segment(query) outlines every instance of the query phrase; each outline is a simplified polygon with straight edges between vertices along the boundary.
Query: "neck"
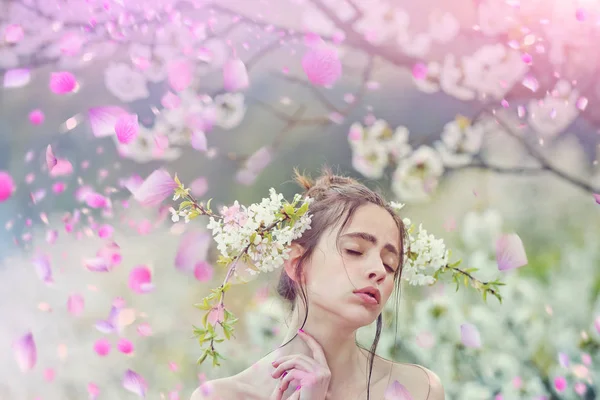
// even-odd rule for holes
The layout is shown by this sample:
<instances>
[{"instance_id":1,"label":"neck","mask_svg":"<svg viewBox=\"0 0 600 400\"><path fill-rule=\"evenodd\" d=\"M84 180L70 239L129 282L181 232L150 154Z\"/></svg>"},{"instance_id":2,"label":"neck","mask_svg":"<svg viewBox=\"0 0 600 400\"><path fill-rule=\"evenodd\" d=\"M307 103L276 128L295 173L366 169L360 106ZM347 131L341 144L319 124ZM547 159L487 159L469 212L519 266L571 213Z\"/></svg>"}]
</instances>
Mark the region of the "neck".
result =
<instances>
[{"instance_id":1,"label":"neck","mask_svg":"<svg viewBox=\"0 0 600 400\"><path fill-rule=\"evenodd\" d=\"M348 325L344 319L332 317L330 313L314 313L312 309L302 329L315 339L322 347L331 375L330 386L330 392L336 393L339 389L347 389L351 383L364 381L367 357L355 342L356 327ZM296 308L281 346L291 340L291 342L273 352L275 358L291 354L304 354L313 358L312 351L303 339L297 336L297 331L302 325L304 318L304 313Z\"/></svg>"}]
</instances>

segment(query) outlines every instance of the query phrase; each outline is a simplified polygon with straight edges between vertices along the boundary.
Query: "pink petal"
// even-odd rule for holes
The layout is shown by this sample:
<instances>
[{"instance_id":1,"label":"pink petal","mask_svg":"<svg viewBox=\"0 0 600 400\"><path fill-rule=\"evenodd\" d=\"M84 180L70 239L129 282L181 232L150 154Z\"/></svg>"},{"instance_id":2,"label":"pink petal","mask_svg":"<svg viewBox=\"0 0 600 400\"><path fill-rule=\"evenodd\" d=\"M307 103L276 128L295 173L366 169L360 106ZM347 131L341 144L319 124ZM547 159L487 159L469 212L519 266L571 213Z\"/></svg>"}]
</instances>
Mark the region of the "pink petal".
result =
<instances>
[{"instance_id":1,"label":"pink petal","mask_svg":"<svg viewBox=\"0 0 600 400\"><path fill-rule=\"evenodd\" d=\"M107 224L103 225L98 229L98 236L101 238L108 238L112 236L114 232L114 228L110 225Z\"/></svg>"},{"instance_id":2,"label":"pink petal","mask_svg":"<svg viewBox=\"0 0 600 400\"><path fill-rule=\"evenodd\" d=\"M96 329L101 332L106 334L113 333L115 330L115 325L108 321L102 320L103 321L98 321L95 325Z\"/></svg>"},{"instance_id":3,"label":"pink petal","mask_svg":"<svg viewBox=\"0 0 600 400\"><path fill-rule=\"evenodd\" d=\"M499 270L503 271L521 267L527 264L528 262L524 247L520 237L516 234L504 234L496 241L496 258Z\"/></svg>"},{"instance_id":4,"label":"pink petal","mask_svg":"<svg viewBox=\"0 0 600 400\"><path fill-rule=\"evenodd\" d=\"M242 60L238 58L233 58L226 62L223 68L223 74L224 86L225 90L232 92L239 91L245 89L249 86L249 79L246 67Z\"/></svg>"},{"instance_id":5,"label":"pink petal","mask_svg":"<svg viewBox=\"0 0 600 400\"><path fill-rule=\"evenodd\" d=\"M194 196L199 197L201 197L205 195L208 189L208 183L206 178L202 177L200 177L191 182L190 185L191 192Z\"/></svg>"},{"instance_id":6,"label":"pink petal","mask_svg":"<svg viewBox=\"0 0 600 400\"><path fill-rule=\"evenodd\" d=\"M430 349L434 346L436 341L434 335L430 332L426 331L418 334L416 338L417 345L422 348L426 349Z\"/></svg>"},{"instance_id":7,"label":"pink petal","mask_svg":"<svg viewBox=\"0 0 600 400\"><path fill-rule=\"evenodd\" d=\"M196 265L194 269L194 275L197 280L201 282L208 282L212 280L214 274L214 270L212 266L208 262L204 261L199 261Z\"/></svg>"},{"instance_id":8,"label":"pink petal","mask_svg":"<svg viewBox=\"0 0 600 400\"><path fill-rule=\"evenodd\" d=\"M170 62L167 66L168 81L170 85L175 91L179 92L184 90L191 84L193 76L193 69L190 63L186 60L176 60Z\"/></svg>"},{"instance_id":9,"label":"pink petal","mask_svg":"<svg viewBox=\"0 0 600 400\"><path fill-rule=\"evenodd\" d=\"M49 172L51 172L53 168L57 165L58 161L53 152L51 145L48 145L47 149L46 150L46 164Z\"/></svg>"},{"instance_id":10,"label":"pink petal","mask_svg":"<svg viewBox=\"0 0 600 400\"><path fill-rule=\"evenodd\" d=\"M593 196L597 204L600 204L600 194L593 194Z\"/></svg>"},{"instance_id":11,"label":"pink petal","mask_svg":"<svg viewBox=\"0 0 600 400\"><path fill-rule=\"evenodd\" d=\"M31 111L29 115L29 121L34 125L39 125L43 123L45 119L44 113L41 110L38 109Z\"/></svg>"},{"instance_id":12,"label":"pink petal","mask_svg":"<svg viewBox=\"0 0 600 400\"><path fill-rule=\"evenodd\" d=\"M133 344L128 340L124 338L120 338L117 344L117 347L119 351L125 354L130 354L133 350Z\"/></svg>"},{"instance_id":13,"label":"pink petal","mask_svg":"<svg viewBox=\"0 0 600 400\"><path fill-rule=\"evenodd\" d=\"M23 336L16 341L13 345L13 349L16 360L19 367L23 372L33 369L36 363L37 359L37 351L34 339L32 333L28 332Z\"/></svg>"},{"instance_id":14,"label":"pink petal","mask_svg":"<svg viewBox=\"0 0 600 400\"><path fill-rule=\"evenodd\" d=\"M13 44L19 42L24 36L24 31L21 25L15 24L10 24L6 26L4 33L4 40L8 43Z\"/></svg>"},{"instance_id":15,"label":"pink petal","mask_svg":"<svg viewBox=\"0 0 600 400\"><path fill-rule=\"evenodd\" d=\"M161 100L161 103L165 108L170 110L175 109L179 107L181 103L181 98L172 92L170 91L164 94Z\"/></svg>"},{"instance_id":16,"label":"pink petal","mask_svg":"<svg viewBox=\"0 0 600 400\"><path fill-rule=\"evenodd\" d=\"M417 80L422 80L426 78L427 76L428 70L427 66L423 63L418 63L414 64L412 71L413 77Z\"/></svg>"},{"instance_id":17,"label":"pink petal","mask_svg":"<svg viewBox=\"0 0 600 400\"><path fill-rule=\"evenodd\" d=\"M103 338L98 340L94 343L94 350L99 356L103 357L109 354L111 349L111 344L108 340Z\"/></svg>"},{"instance_id":18,"label":"pink petal","mask_svg":"<svg viewBox=\"0 0 600 400\"><path fill-rule=\"evenodd\" d=\"M342 75L342 65L336 50L326 45L323 45L309 49L302 59L302 66L310 82L318 86L329 86L336 82Z\"/></svg>"},{"instance_id":19,"label":"pink petal","mask_svg":"<svg viewBox=\"0 0 600 400\"><path fill-rule=\"evenodd\" d=\"M554 378L554 386L555 388L559 393L564 391L567 387L567 382L565 378L561 376Z\"/></svg>"},{"instance_id":20,"label":"pink petal","mask_svg":"<svg viewBox=\"0 0 600 400\"><path fill-rule=\"evenodd\" d=\"M85 302L83 297L79 294L73 294L68 297L67 304L67 309L70 314L74 316L78 316L81 315L84 310Z\"/></svg>"},{"instance_id":21,"label":"pink petal","mask_svg":"<svg viewBox=\"0 0 600 400\"><path fill-rule=\"evenodd\" d=\"M246 160L246 168L251 171L257 174L262 171L265 167L269 165L272 160L272 151L270 147L264 146L259 149Z\"/></svg>"},{"instance_id":22,"label":"pink petal","mask_svg":"<svg viewBox=\"0 0 600 400\"><path fill-rule=\"evenodd\" d=\"M139 130L138 114L124 114L119 117L115 125L115 132L120 143L125 144L129 144L138 136Z\"/></svg>"},{"instance_id":23,"label":"pink petal","mask_svg":"<svg viewBox=\"0 0 600 400\"><path fill-rule=\"evenodd\" d=\"M414 400L407 388L396 380L394 382L390 385L387 388L384 395L384 400Z\"/></svg>"},{"instance_id":24,"label":"pink petal","mask_svg":"<svg viewBox=\"0 0 600 400\"><path fill-rule=\"evenodd\" d=\"M12 196L15 190L15 185L11 175L4 171L0 171L0 203L5 201Z\"/></svg>"},{"instance_id":25,"label":"pink petal","mask_svg":"<svg viewBox=\"0 0 600 400\"><path fill-rule=\"evenodd\" d=\"M62 53L69 56L73 56L77 55L80 51L82 46L85 41L78 33L74 32L68 32L64 34L60 40L60 49Z\"/></svg>"},{"instance_id":26,"label":"pink petal","mask_svg":"<svg viewBox=\"0 0 600 400\"><path fill-rule=\"evenodd\" d=\"M113 135L115 132L115 126L119 118L124 115L128 115L127 111L121 107L113 106L103 106L101 107L93 107L88 110L88 119L95 137L104 137Z\"/></svg>"},{"instance_id":27,"label":"pink petal","mask_svg":"<svg viewBox=\"0 0 600 400\"><path fill-rule=\"evenodd\" d=\"M480 334L478 330L474 325L467 323L461 325L461 341L466 347L470 347L477 348L481 347L481 341Z\"/></svg>"},{"instance_id":28,"label":"pink petal","mask_svg":"<svg viewBox=\"0 0 600 400\"><path fill-rule=\"evenodd\" d=\"M88 206L95 209L100 208L105 209L103 208L108 208L111 204L109 199L102 195L98 193L92 192L93 193L88 193L88 194L85 199Z\"/></svg>"},{"instance_id":29,"label":"pink petal","mask_svg":"<svg viewBox=\"0 0 600 400\"><path fill-rule=\"evenodd\" d=\"M597 332L600 336L600 316L599 316L595 318L594 325Z\"/></svg>"},{"instance_id":30,"label":"pink petal","mask_svg":"<svg viewBox=\"0 0 600 400\"><path fill-rule=\"evenodd\" d=\"M151 326L147 323L142 323L137 327L137 331L140 336L147 337L152 335L152 330Z\"/></svg>"},{"instance_id":31,"label":"pink petal","mask_svg":"<svg viewBox=\"0 0 600 400\"><path fill-rule=\"evenodd\" d=\"M207 260L208 252L212 240L212 236L208 232L188 231L182 235L180 241L175 259L175 266L179 271L188 272L194 271L198 262Z\"/></svg>"},{"instance_id":32,"label":"pink petal","mask_svg":"<svg viewBox=\"0 0 600 400\"><path fill-rule=\"evenodd\" d=\"M60 94L64 94L72 92L77 88L77 82L75 76L71 73L67 71L51 73L50 82L50 88L53 93Z\"/></svg>"},{"instance_id":33,"label":"pink petal","mask_svg":"<svg viewBox=\"0 0 600 400\"><path fill-rule=\"evenodd\" d=\"M6 88L17 88L25 86L30 82L31 78L29 69L12 69L8 70L4 73L4 77L3 86Z\"/></svg>"},{"instance_id":34,"label":"pink petal","mask_svg":"<svg viewBox=\"0 0 600 400\"><path fill-rule=\"evenodd\" d=\"M57 182L53 184L52 189L55 194L59 194L65 191L66 189L66 184L63 182Z\"/></svg>"},{"instance_id":35,"label":"pink petal","mask_svg":"<svg viewBox=\"0 0 600 400\"><path fill-rule=\"evenodd\" d=\"M50 172L50 176L55 177L70 175L73 171L73 169L72 165L68 160L64 159L57 159L57 163Z\"/></svg>"},{"instance_id":36,"label":"pink petal","mask_svg":"<svg viewBox=\"0 0 600 400\"><path fill-rule=\"evenodd\" d=\"M84 260L84 266L89 270L93 272L108 272L109 270L109 266L107 262L104 258L100 257Z\"/></svg>"},{"instance_id":37,"label":"pink petal","mask_svg":"<svg viewBox=\"0 0 600 400\"><path fill-rule=\"evenodd\" d=\"M128 369L125 373L122 383L123 387L127 390L143 398L144 398L147 390L147 385L144 379L140 375L133 371Z\"/></svg>"},{"instance_id":38,"label":"pink petal","mask_svg":"<svg viewBox=\"0 0 600 400\"><path fill-rule=\"evenodd\" d=\"M129 279L128 283L130 289L136 293L141 294L147 293L153 289L151 278L151 272L149 268L145 266L139 266L132 269L129 275Z\"/></svg>"},{"instance_id":39,"label":"pink petal","mask_svg":"<svg viewBox=\"0 0 600 400\"><path fill-rule=\"evenodd\" d=\"M257 177L256 173L248 169L243 169L236 172L236 181L241 184L247 186L248 186L252 185L255 181Z\"/></svg>"},{"instance_id":40,"label":"pink petal","mask_svg":"<svg viewBox=\"0 0 600 400\"><path fill-rule=\"evenodd\" d=\"M168 197L172 195L174 191L177 187L177 183L173 179L168 172L163 169L157 169L149 175L135 192L133 195L136 200L144 206L157 206Z\"/></svg>"},{"instance_id":41,"label":"pink petal","mask_svg":"<svg viewBox=\"0 0 600 400\"><path fill-rule=\"evenodd\" d=\"M99 395L100 391L97 385L93 383L89 383L87 387L88 394L90 395L90 399L88 400L95 400L98 395Z\"/></svg>"},{"instance_id":42,"label":"pink petal","mask_svg":"<svg viewBox=\"0 0 600 400\"><path fill-rule=\"evenodd\" d=\"M191 140L191 144L194 149L200 151L207 151L207 140L204 132L202 131L197 130L193 132Z\"/></svg>"},{"instance_id":43,"label":"pink petal","mask_svg":"<svg viewBox=\"0 0 600 400\"><path fill-rule=\"evenodd\" d=\"M36 272L38 276L44 283L48 284L53 282L51 265L50 258L46 255L42 255L34 258L33 262Z\"/></svg>"},{"instance_id":44,"label":"pink petal","mask_svg":"<svg viewBox=\"0 0 600 400\"><path fill-rule=\"evenodd\" d=\"M47 382L51 382L54 380L55 376L55 372L52 368L48 368L44 370L44 378Z\"/></svg>"}]
</instances>

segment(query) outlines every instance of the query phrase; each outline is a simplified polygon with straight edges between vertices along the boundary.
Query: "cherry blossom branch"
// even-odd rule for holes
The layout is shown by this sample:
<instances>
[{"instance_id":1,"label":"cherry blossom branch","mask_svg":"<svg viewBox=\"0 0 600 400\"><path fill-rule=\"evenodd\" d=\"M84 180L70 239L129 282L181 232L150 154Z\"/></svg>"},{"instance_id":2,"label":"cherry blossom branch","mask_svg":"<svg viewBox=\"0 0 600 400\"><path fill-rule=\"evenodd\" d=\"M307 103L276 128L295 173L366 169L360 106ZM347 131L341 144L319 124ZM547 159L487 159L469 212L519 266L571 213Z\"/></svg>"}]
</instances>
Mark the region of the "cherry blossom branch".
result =
<instances>
[{"instance_id":1,"label":"cherry blossom branch","mask_svg":"<svg viewBox=\"0 0 600 400\"><path fill-rule=\"evenodd\" d=\"M530 155L540 163L542 170L550 172L554 175L571 184L584 190L589 193L599 193L600 188L596 188L589 183L578 179L570 175L554 166L536 149L520 135L512 129L508 122L504 121L502 117L501 117L492 110L485 109L484 112L495 119L505 132L522 144Z\"/></svg>"}]
</instances>

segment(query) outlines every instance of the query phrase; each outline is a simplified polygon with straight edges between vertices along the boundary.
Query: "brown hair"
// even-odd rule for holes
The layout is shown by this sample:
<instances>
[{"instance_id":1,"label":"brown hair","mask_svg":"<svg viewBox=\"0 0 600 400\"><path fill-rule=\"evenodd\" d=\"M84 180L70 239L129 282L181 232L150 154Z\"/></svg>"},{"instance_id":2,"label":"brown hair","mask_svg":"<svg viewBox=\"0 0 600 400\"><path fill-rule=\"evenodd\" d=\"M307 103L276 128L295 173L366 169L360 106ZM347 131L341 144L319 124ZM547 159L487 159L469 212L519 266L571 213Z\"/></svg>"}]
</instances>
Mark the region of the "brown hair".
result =
<instances>
[{"instance_id":1,"label":"brown hair","mask_svg":"<svg viewBox=\"0 0 600 400\"><path fill-rule=\"evenodd\" d=\"M295 277L298 284L288 276L286 270L282 269L277 288L278 294L285 300L289 302L290 310L294 308L295 302L299 293L306 309L306 314L301 327L305 324L308 314L308 304L305 289L301 279L304 264L310 259L321 237L327 229L338 224L342 221L338 234L338 240L340 234L350 221L357 209L363 205L371 203L381 207L388 211L396 223L400 234L399 253L399 261L394 278L397 286L399 284L404 257L404 247L406 231L401 218L388 203L382 195L370 189L353 178L335 175L329 167L325 166L316 181L299 173L295 167L294 171L296 182L305 190L303 195L313 199L308 211L312 216L310 229L304 232L302 236L294 241L305 249L295 269ZM382 327L382 315L377 316L377 327L375 339L369 352L369 372L367 398L370 399L370 382L374 358Z\"/></svg>"}]
</instances>

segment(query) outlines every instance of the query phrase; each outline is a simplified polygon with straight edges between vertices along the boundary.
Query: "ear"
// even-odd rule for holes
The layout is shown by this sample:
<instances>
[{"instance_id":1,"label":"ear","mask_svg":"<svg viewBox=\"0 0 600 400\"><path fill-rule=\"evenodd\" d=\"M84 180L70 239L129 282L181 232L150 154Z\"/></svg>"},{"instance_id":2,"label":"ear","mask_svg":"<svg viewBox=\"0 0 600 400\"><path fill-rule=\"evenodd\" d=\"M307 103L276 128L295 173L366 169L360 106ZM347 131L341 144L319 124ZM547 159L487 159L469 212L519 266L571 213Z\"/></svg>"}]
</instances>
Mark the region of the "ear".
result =
<instances>
[{"instance_id":1,"label":"ear","mask_svg":"<svg viewBox=\"0 0 600 400\"><path fill-rule=\"evenodd\" d=\"M296 275L296 269L298 266L299 261L301 257L305 251L304 247L297 243L293 242L289 247L288 259L284 262L284 268L289 278L293 281L297 283Z\"/></svg>"}]
</instances>

